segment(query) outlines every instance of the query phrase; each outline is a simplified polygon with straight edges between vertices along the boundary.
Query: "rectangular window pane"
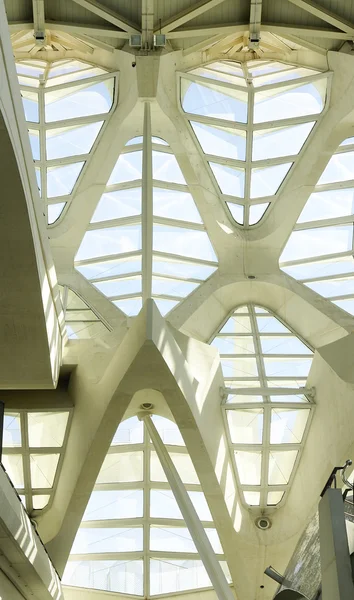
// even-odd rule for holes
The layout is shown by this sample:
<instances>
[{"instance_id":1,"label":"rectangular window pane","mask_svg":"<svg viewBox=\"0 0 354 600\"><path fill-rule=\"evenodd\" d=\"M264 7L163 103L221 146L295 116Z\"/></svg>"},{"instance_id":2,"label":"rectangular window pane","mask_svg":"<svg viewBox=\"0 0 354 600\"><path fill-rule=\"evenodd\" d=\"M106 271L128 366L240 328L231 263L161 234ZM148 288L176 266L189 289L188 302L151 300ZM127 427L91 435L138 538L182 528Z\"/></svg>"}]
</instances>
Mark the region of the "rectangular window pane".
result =
<instances>
[{"instance_id":1,"label":"rectangular window pane","mask_svg":"<svg viewBox=\"0 0 354 600\"><path fill-rule=\"evenodd\" d=\"M97 479L96 483L132 482L143 480L143 452L139 451L133 452L125 452L110 454L107 455L104 461Z\"/></svg>"}]
</instances>

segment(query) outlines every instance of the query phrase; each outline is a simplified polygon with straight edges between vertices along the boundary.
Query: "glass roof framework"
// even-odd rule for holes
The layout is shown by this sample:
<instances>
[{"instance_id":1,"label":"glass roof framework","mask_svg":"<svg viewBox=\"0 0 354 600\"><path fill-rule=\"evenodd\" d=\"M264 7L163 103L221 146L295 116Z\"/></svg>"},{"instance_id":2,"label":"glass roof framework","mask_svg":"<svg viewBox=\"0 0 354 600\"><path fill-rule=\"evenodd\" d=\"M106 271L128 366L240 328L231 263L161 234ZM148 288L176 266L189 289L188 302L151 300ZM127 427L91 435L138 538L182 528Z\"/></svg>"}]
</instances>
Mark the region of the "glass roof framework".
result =
<instances>
[{"instance_id":1,"label":"glass roof framework","mask_svg":"<svg viewBox=\"0 0 354 600\"><path fill-rule=\"evenodd\" d=\"M237 309L229 316L211 342L219 351L225 380L226 396L222 403L226 429L238 486L242 491L244 503L250 507L264 508L283 504L295 474L309 426L314 405L312 399L304 394L304 389L314 354L306 343L269 310L250 304Z\"/></svg>"},{"instance_id":2,"label":"glass roof framework","mask_svg":"<svg viewBox=\"0 0 354 600\"><path fill-rule=\"evenodd\" d=\"M35 59L17 60L16 66L26 120L28 124L30 142L39 191L45 205L47 224L51 225L58 220L72 198L79 179L88 163L106 122L108 121L116 103L118 77L118 73L109 73L103 68L75 59L67 59L51 62Z\"/></svg>"},{"instance_id":3,"label":"glass roof framework","mask_svg":"<svg viewBox=\"0 0 354 600\"><path fill-rule=\"evenodd\" d=\"M142 422L134 416L120 423L102 466L75 539L63 578L63 584L91 588L149 598L149 597L210 588L211 584L166 478L156 453ZM155 414L152 419L169 452L208 536L216 555L229 582L230 576L218 535L198 478L176 423Z\"/></svg>"},{"instance_id":4,"label":"glass roof framework","mask_svg":"<svg viewBox=\"0 0 354 600\"><path fill-rule=\"evenodd\" d=\"M66 286L59 286L61 302L63 306L67 335L69 340L80 339L90 339L102 336L109 331L108 327L98 315L80 298L78 294Z\"/></svg>"},{"instance_id":5,"label":"glass roof framework","mask_svg":"<svg viewBox=\"0 0 354 600\"><path fill-rule=\"evenodd\" d=\"M182 112L189 122L193 136L221 197L225 202L233 218L239 225L252 226L260 221L271 203L275 201L282 184L301 152L316 123L328 107L329 73L323 73L307 68L275 61L262 61L258 60L240 64L232 61L212 62L184 73L179 73L180 97Z\"/></svg>"},{"instance_id":6,"label":"glass roof framework","mask_svg":"<svg viewBox=\"0 0 354 600\"><path fill-rule=\"evenodd\" d=\"M71 410L43 411L30 411L17 409L13 411L5 410L4 419L2 463L27 510L29 514L33 512L50 506L59 477L70 426Z\"/></svg>"},{"instance_id":7,"label":"glass roof framework","mask_svg":"<svg viewBox=\"0 0 354 600\"><path fill-rule=\"evenodd\" d=\"M153 297L162 315L167 314L211 275L217 268L217 258L191 193L176 158L167 142L150 134L150 127L145 128L145 135L129 140L119 157L75 258L75 268L129 317L139 312L145 299ZM145 125L150 125L149 111L145 115Z\"/></svg>"},{"instance_id":8,"label":"glass roof framework","mask_svg":"<svg viewBox=\"0 0 354 600\"><path fill-rule=\"evenodd\" d=\"M313 192L310 196L280 257L280 266L283 271L350 314L354 316L354 138L347 138L340 145L322 174Z\"/></svg>"}]
</instances>

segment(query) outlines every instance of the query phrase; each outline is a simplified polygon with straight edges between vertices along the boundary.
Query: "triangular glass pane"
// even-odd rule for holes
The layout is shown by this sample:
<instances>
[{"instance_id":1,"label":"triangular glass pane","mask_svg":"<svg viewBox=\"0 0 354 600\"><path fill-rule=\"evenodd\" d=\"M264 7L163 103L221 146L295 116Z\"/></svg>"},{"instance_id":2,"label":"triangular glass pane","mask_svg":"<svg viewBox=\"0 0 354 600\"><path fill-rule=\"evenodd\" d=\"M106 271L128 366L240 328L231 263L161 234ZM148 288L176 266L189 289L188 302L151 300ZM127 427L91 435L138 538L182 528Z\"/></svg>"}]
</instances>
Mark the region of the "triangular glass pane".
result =
<instances>
[{"instance_id":1,"label":"triangular glass pane","mask_svg":"<svg viewBox=\"0 0 354 600\"><path fill-rule=\"evenodd\" d=\"M47 91L45 94L45 122L52 122L81 117L108 113L111 108L113 100L114 84L114 79L110 78L98 83L84 83L74 86L53 91Z\"/></svg>"},{"instance_id":2,"label":"triangular glass pane","mask_svg":"<svg viewBox=\"0 0 354 600\"><path fill-rule=\"evenodd\" d=\"M47 168L47 197L50 198L68 195L72 192L75 184L85 163L83 161L62 166L50 167Z\"/></svg>"},{"instance_id":3,"label":"triangular glass pane","mask_svg":"<svg viewBox=\"0 0 354 600\"><path fill-rule=\"evenodd\" d=\"M254 123L259 123L312 115L320 114L324 107L326 93L327 79L325 78L314 82L297 85L289 85L282 87L275 88L265 91L257 91L255 95L254 118Z\"/></svg>"},{"instance_id":4,"label":"triangular glass pane","mask_svg":"<svg viewBox=\"0 0 354 600\"><path fill-rule=\"evenodd\" d=\"M209 162L210 166L222 193L228 195L243 198L244 194L245 170L241 168L233 168L217 163Z\"/></svg>"},{"instance_id":5,"label":"triangular glass pane","mask_svg":"<svg viewBox=\"0 0 354 600\"><path fill-rule=\"evenodd\" d=\"M191 121L191 125L204 153L237 160L245 160L246 148L246 132L227 128L207 125L200 123Z\"/></svg>"},{"instance_id":6,"label":"triangular glass pane","mask_svg":"<svg viewBox=\"0 0 354 600\"><path fill-rule=\"evenodd\" d=\"M260 203L262 204L250 205L249 210L249 225L253 225L258 223L261 219L265 213L269 206L269 203Z\"/></svg>"},{"instance_id":7,"label":"triangular glass pane","mask_svg":"<svg viewBox=\"0 0 354 600\"><path fill-rule=\"evenodd\" d=\"M285 163L287 164L275 165L270 167L254 168L251 171L251 183L250 198L259 198L274 195L278 190L281 184L285 178L293 163Z\"/></svg>"},{"instance_id":8,"label":"triangular glass pane","mask_svg":"<svg viewBox=\"0 0 354 600\"><path fill-rule=\"evenodd\" d=\"M48 225L50 225L56 222L59 218L63 211L66 204L65 202L60 202L62 203L57 203L48 205L47 211L48 217Z\"/></svg>"},{"instance_id":9,"label":"triangular glass pane","mask_svg":"<svg viewBox=\"0 0 354 600\"><path fill-rule=\"evenodd\" d=\"M180 220L196 223L202 223L202 221L198 210L190 193L185 192L154 187L153 190L153 212L154 216Z\"/></svg>"},{"instance_id":10,"label":"triangular glass pane","mask_svg":"<svg viewBox=\"0 0 354 600\"><path fill-rule=\"evenodd\" d=\"M210 82L208 85L194 82L181 78L181 97L183 110L188 113L231 121L247 123L247 104L248 96L246 92L236 91L237 90L214 85Z\"/></svg>"},{"instance_id":11,"label":"triangular glass pane","mask_svg":"<svg viewBox=\"0 0 354 600\"><path fill-rule=\"evenodd\" d=\"M354 180L354 152L344 152L342 153L336 154L331 157L325 169L318 182L318 185L350 180Z\"/></svg>"},{"instance_id":12,"label":"triangular glass pane","mask_svg":"<svg viewBox=\"0 0 354 600\"><path fill-rule=\"evenodd\" d=\"M314 126L315 122L311 122L298 125L286 127L255 131L253 134L252 155L252 160L254 161L293 155L298 154Z\"/></svg>"},{"instance_id":13,"label":"triangular glass pane","mask_svg":"<svg viewBox=\"0 0 354 600\"><path fill-rule=\"evenodd\" d=\"M301 443L307 422L310 413L310 409L290 409L280 408L271 410L271 425L270 444L279 444L288 443L297 444Z\"/></svg>"},{"instance_id":14,"label":"triangular glass pane","mask_svg":"<svg viewBox=\"0 0 354 600\"><path fill-rule=\"evenodd\" d=\"M101 197L91 221L93 223L132 216L141 215L141 197L142 191L140 187L138 188L126 189L109 192L105 192Z\"/></svg>"},{"instance_id":15,"label":"triangular glass pane","mask_svg":"<svg viewBox=\"0 0 354 600\"><path fill-rule=\"evenodd\" d=\"M89 153L98 135L104 121L100 121L86 125L71 127L66 127L58 129L46 129L46 157L49 160Z\"/></svg>"},{"instance_id":16,"label":"triangular glass pane","mask_svg":"<svg viewBox=\"0 0 354 600\"><path fill-rule=\"evenodd\" d=\"M181 184L185 186L186 182L177 161L176 157L172 154L165 152L160 152L153 150L152 153L152 157L153 179L167 182Z\"/></svg>"},{"instance_id":17,"label":"triangular glass pane","mask_svg":"<svg viewBox=\"0 0 354 600\"><path fill-rule=\"evenodd\" d=\"M120 155L109 179L107 184L108 186L125 182L139 180L142 178L142 151L138 151L134 152L125 153Z\"/></svg>"},{"instance_id":18,"label":"triangular glass pane","mask_svg":"<svg viewBox=\"0 0 354 600\"><path fill-rule=\"evenodd\" d=\"M325 219L331 219L344 216L349 216L354 214L354 188L348 188L346 189L341 189L325 191L321 191L311 194L297 222L300 223Z\"/></svg>"},{"instance_id":19,"label":"triangular glass pane","mask_svg":"<svg viewBox=\"0 0 354 600\"><path fill-rule=\"evenodd\" d=\"M269 485L286 485L289 481L296 459L298 454L298 450L292 450L290 451L271 451L269 456L269 460L268 481Z\"/></svg>"}]
</instances>

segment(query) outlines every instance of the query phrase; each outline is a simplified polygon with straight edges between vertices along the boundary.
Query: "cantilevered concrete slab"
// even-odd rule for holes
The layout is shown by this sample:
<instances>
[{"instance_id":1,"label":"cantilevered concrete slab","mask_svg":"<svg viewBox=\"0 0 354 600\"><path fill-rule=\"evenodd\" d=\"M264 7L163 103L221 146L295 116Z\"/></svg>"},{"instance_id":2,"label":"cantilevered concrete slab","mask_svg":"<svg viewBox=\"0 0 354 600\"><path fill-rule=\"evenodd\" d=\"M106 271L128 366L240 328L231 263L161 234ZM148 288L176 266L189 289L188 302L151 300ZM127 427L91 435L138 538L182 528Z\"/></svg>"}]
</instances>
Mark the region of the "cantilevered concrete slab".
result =
<instances>
[{"instance_id":1,"label":"cantilevered concrete slab","mask_svg":"<svg viewBox=\"0 0 354 600\"><path fill-rule=\"evenodd\" d=\"M0 278L1 282L0 305L0 389L21 388L53 388L57 381L61 355L61 337L63 330L59 327L60 306L55 274L44 226L44 219L37 187L27 132L16 75L4 6L1 1L0 6L0 182L1 189L0 226Z\"/></svg>"}]
</instances>

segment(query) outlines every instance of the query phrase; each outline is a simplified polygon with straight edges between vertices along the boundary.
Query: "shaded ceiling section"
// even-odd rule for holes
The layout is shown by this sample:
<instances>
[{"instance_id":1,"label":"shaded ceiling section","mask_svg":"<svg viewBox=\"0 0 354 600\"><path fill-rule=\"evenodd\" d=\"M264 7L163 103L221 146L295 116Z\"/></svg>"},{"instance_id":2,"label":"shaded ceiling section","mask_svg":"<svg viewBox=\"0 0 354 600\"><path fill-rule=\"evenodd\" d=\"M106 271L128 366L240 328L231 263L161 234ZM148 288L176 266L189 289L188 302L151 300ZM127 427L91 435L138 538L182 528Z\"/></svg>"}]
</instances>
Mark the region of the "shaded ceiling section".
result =
<instances>
[{"instance_id":1,"label":"shaded ceiling section","mask_svg":"<svg viewBox=\"0 0 354 600\"><path fill-rule=\"evenodd\" d=\"M2 285L0 312L1 327L0 332L1 361L0 374L2 388L51 387L53 383L48 336L46 322L49 317L50 304L49 295L47 308L43 306L42 292L45 286L45 281L41 279L39 274L31 224L28 212L27 204L15 153L3 118L0 114L0 179L3 198L0 225L0 274Z\"/></svg>"},{"instance_id":2,"label":"shaded ceiling section","mask_svg":"<svg viewBox=\"0 0 354 600\"><path fill-rule=\"evenodd\" d=\"M335 154L331 157L316 186L309 198L280 257L280 265L282 270L350 314L354 316L354 247L353 239L354 205L354 138L347 138L340 145Z\"/></svg>"},{"instance_id":3,"label":"shaded ceiling section","mask_svg":"<svg viewBox=\"0 0 354 600\"><path fill-rule=\"evenodd\" d=\"M37 7L33 13L30 0L20 3L7 1L8 18L12 25L12 32L38 31L45 31L45 47L49 49L68 48L91 52L95 47L107 49L121 48L126 44L132 33L141 33L152 43L152 35L161 31L167 35L169 49L188 48L218 36L229 36L235 33L230 27L239 27L241 46L248 51L248 40L250 28L250 3L230 0L207 0L203 2L151 0L148 10L144 10L142 1L129 2L125 0L119 3L119 9L115 0L105 0L99 3L92 0L63 0L59 2L52 0L36 0L33 5ZM257 25L257 29L281 36L288 42L303 44L303 48L339 49L346 39L350 42L353 33L354 7L353 0L338 4L335 0L321 0L320 4L309 3L303 0L264 0L261 4L262 18ZM39 50L32 39L32 50L35 54ZM266 40L264 49L270 50ZM258 53L258 46L250 48Z\"/></svg>"}]
</instances>

